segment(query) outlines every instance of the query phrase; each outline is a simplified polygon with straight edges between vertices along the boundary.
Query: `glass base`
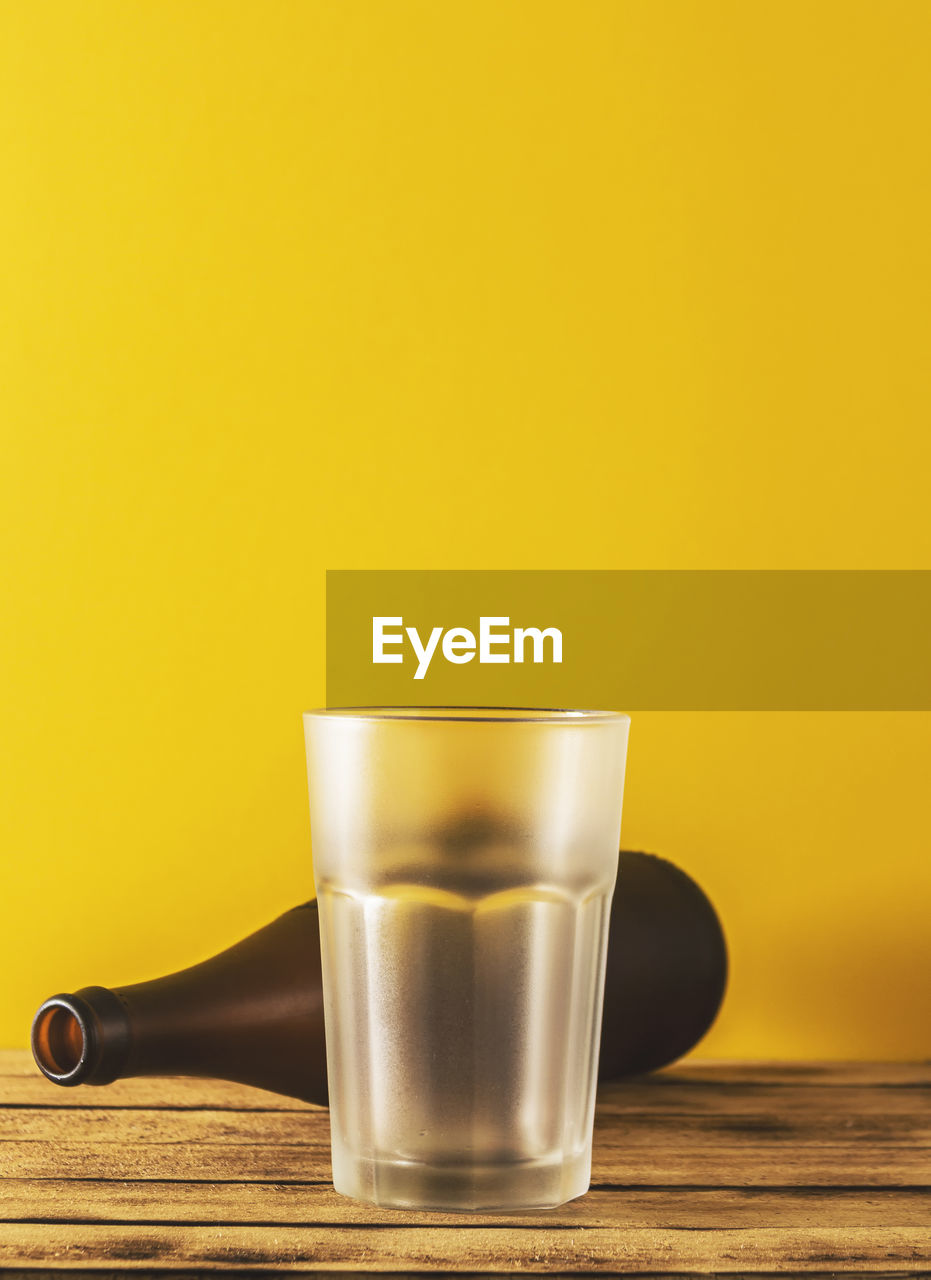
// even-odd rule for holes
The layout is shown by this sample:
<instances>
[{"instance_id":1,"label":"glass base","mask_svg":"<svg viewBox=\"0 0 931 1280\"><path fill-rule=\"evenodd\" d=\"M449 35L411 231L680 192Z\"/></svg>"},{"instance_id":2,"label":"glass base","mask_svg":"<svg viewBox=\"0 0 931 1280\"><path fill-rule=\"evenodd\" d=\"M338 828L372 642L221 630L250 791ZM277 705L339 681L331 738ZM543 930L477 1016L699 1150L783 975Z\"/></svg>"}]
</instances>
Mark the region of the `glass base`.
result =
<instances>
[{"instance_id":1,"label":"glass base","mask_svg":"<svg viewBox=\"0 0 931 1280\"><path fill-rule=\"evenodd\" d=\"M355 1199L388 1208L488 1213L555 1208L587 1192L590 1184L591 1149L573 1156L511 1163L440 1165L385 1159L362 1158L333 1151L333 1185L337 1192Z\"/></svg>"}]
</instances>

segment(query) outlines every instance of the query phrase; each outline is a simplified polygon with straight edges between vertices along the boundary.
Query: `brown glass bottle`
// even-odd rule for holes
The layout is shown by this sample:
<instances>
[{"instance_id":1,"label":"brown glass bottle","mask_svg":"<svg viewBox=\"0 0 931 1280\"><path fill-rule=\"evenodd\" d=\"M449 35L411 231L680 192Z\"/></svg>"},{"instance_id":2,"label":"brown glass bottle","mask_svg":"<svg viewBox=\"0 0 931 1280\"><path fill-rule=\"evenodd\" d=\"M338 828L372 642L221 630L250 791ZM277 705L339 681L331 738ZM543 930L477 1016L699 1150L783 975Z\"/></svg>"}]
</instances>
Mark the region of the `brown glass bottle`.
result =
<instances>
[{"instance_id":1,"label":"brown glass bottle","mask_svg":"<svg viewBox=\"0 0 931 1280\"><path fill-rule=\"evenodd\" d=\"M298 906L213 958L169 976L112 990L95 986L51 997L40 1006L32 1024L32 1054L43 1073L60 1085L107 1084L120 1077L181 1075L212 1077L241 1082L320 1104L327 1103L326 1069L318 918L315 901Z\"/></svg>"},{"instance_id":2,"label":"brown glass bottle","mask_svg":"<svg viewBox=\"0 0 931 1280\"><path fill-rule=\"evenodd\" d=\"M652 1071L675 1061L698 1043L716 1019L725 991L728 969L727 947L721 925L713 906L697 883L669 860L643 852L621 851L617 884L610 919L599 1068L600 1080L615 1080Z\"/></svg>"},{"instance_id":3,"label":"brown glass bottle","mask_svg":"<svg viewBox=\"0 0 931 1280\"><path fill-rule=\"evenodd\" d=\"M46 999L36 1014L32 1030L33 1055L44 1074L60 1085L105 1084L124 1076L188 1075L224 1078L325 1105L327 1097L318 913L313 901L288 912L214 958L165 978L121 988L90 987ZM622 850L611 915L599 1075L604 1080L645 1072L667 1064L693 1047L713 1022L723 997L727 971L726 945L714 908L694 881L665 858Z\"/></svg>"}]
</instances>

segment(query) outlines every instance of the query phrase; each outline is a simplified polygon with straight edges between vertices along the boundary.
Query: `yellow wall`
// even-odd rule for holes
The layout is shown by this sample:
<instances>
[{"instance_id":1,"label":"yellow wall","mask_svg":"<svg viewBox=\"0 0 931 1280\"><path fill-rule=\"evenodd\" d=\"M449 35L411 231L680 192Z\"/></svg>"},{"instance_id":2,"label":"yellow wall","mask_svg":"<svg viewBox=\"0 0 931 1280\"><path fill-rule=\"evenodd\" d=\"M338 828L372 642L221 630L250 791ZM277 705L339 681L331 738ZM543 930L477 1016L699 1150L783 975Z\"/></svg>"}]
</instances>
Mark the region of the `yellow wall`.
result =
<instances>
[{"instance_id":1,"label":"yellow wall","mask_svg":"<svg viewBox=\"0 0 931 1280\"><path fill-rule=\"evenodd\" d=\"M312 891L300 710L323 701L323 571L327 567L931 567L927 347L931 5L923 3L572 0L223 2L3 1L0 46L1 525L3 530L0 1043L24 1044L33 1007L54 990L143 979L203 957ZM931 1022L927 784L931 723L927 715L650 715L633 723L624 843L666 853L695 874L721 908L733 949L732 993L706 1052L770 1056L926 1056Z\"/></svg>"}]
</instances>

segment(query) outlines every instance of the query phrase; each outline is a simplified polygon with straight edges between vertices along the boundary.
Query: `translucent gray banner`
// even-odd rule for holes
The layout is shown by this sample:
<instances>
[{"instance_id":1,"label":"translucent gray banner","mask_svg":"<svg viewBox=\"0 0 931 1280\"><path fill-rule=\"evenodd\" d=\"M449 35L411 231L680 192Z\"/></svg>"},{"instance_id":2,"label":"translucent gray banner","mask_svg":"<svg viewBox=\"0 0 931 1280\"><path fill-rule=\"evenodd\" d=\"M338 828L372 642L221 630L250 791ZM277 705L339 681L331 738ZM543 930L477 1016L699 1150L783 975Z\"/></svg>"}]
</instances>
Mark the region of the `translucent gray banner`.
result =
<instances>
[{"instance_id":1,"label":"translucent gray banner","mask_svg":"<svg viewBox=\"0 0 931 1280\"><path fill-rule=\"evenodd\" d=\"M599 706L627 710L931 710L931 571L491 571L330 571L327 576L327 698L330 705L464 705Z\"/></svg>"}]
</instances>

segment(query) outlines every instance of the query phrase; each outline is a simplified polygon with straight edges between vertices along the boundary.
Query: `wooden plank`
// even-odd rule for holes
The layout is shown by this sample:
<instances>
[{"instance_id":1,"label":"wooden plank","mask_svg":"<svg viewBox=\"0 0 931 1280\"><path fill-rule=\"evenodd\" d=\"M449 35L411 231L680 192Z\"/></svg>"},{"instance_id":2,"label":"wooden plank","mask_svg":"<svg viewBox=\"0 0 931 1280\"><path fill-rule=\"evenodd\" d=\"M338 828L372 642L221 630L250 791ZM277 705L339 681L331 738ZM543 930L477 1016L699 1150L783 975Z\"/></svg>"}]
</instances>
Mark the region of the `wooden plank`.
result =
<instances>
[{"instance_id":1,"label":"wooden plank","mask_svg":"<svg viewBox=\"0 0 931 1280\"><path fill-rule=\"evenodd\" d=\"M0 1108L26 1106L67 1110L72 1108L110 1110L138 1108L171 1110L198 1109L302 1112L316 1109L310 1104L280 1095L222 1081L175 1077L126 1079L104 1087L82 1086L64 1088L53 1084L40 1074L32 1077L0 1076Z\"/></svg>"},{"instance_id":2,"label":"wooden plank","mask_svg":"<svg viewBox=\"0 0 931 1280\"><path fill-rule=\"evenodd\" d=\"M857 1144L842 1146L746 1145L716 1150L678 1148L594 1148L593 1182L602 1185L639 1186L834 1186L931 1186L931 1149ZM25 1140L0 1143L0 1176L26 1178L87 1178L91 1176L113 1180L142 1179L274 1181L328 1181L331 1173L327 1145L160 1142L73 1142L58 1144Z\"/></svg>"},{"instance_id":3,"label":"wooden plank","mask_svg":"<svg viewBox=\"0 0 931 1280\"><path fill-rule=\"evenodd\" d=\"M31 1267L3 1267L3 1280L49 1280L73 1274L73 1268L35 1266ZM741 1280L763 1280L778 1274L781 1280L793 1280L794 1276L806 1276L806 1280L811 1280L811 1276L821 1276L823 1280L835 1280L835 1277L855 1274L848 1271L794 1271L781 1267L779 1271L739 1271ZM159 1267L151 1267L142 1262L132 1269L133 1280L163 1280L167 1277L185 1276L183 1270L166 1271ZM871 1269L860 1274L870 1276L870 1280L922 1280L928 1272L897 1269L893 1271L875 1271ZM638 1280L670 1280L670 1277L709 1276L707 1271L637 1271ZM81 1267L81 1280L112 1280L120 1273L112 1268ZM337 1271L317 1270L309 1273L321 1280L339 1280L370 1275L370 1271ZM578 1280L579 1271L547 1271L549 1280ZM215 1267L223 1274L245 1277L256 1274L238 1267ZM425 1272L391 1271L392 1280L410 1280L411 1275L423 1276ZM196 1275L203 1275L212 1268L203 1268Z\"/></svg>"},{"instance_id":4,"label":"wooden plank","mask_svg":"<svg viewBox=\"0 0 931 1280\"><path fill-rule=\"evenodd\" d=\"M103 1182L55 1179L35 1181L12 1179L3 1183L0 1222L123 1222L333 1225L349 1226L383 1225L398 1228L420 1225L557 1226L659 1228L867 1226L928 1227L931 1222L931 1187L921 1190L842 1190L812 1188L636 1189L611 1191L597 1188L556 1210L490 1215L466 1215L384 1209L340 1196L328 1185L249 1184L178 1182Z\"/></svg>"},{"instance_id":5,"label":"wooden plank","mask_svg":"<svg viewBox=\"0 0 931 1280\"><path fill-rule=\"evenodd\" d=\"M598 1096L598 1115L638 1115L646 1111L654 1115L741 1114L843 1115L848 1116L896 1115L926 1117L931 1115L931 1088L910 1086L894 1089L857 1086L831 1088L800 1086L791 1090L768 1085L747 1085L739 1089L694 1087L686 1083L656 1087L653 1081L603 1087ZM114 1111L122 1109L309 1112L319 1109L286 1097L223 1082L180 1078L125 1080L100 1089L88 1086L66 1089L53 1085L42 1076L28 1077L0 1077L0 1107Z\"/></svg>"},{"instance_id":6,"label":"wooden plank","mask_svg":"<svg viewBox=\"0 0 931 1280\"><path fill-rule=\"evenodd\" d=\"M781 1086L746 1082L737 1087L727 1083L716 1089L703 1084L668 1081L660 1074L643 1082L602 1086L598 1094L598 1111L601 1116L635 1114L647 1110L653 1114L767 1114L864 1116L869 1115L931 1115L931 1088L914 1084L893 1088L859 1085L823 1087L801 1084L789 1090Z\"/></svg>"},{"instance_id":7,"label":"wooden plank","mask_svg":"<svg viewBox=\"0 0 931 1280\"><path fill-rule=\"evenodd\" d=\"M690 1059L648 1077L600 1086L599 1107L605 1114L648 1108L656 1112L717 1110L723 1093L729 1112L777 1108L791 1100L792 1110L903 1111L931 1106L931 1065L900 1063L874 1064L853 1063L807 1064L712 1063ZM120 1107L241 1109L302 1111L311 1109L308 1103L226 1081L180 1077L137 1078L117 1081L106 1087L81 1086L68 1090L43 1078L26 1050L0 1050L0 1106L12 1103L49 1107L116 1108Z\"/></svg>"},{"instance_id":8,"label":"wooden plank","mask_svg":"<svg viewBox=\"0 0 931 1280\"><path fill-rule=\"evenodd\" d=\"M69 1107L76 1104L85 1107L199 1107L245 1109L310 1110L312 1105L282 1095L228 1081L191 1077L142 1077L119 1080L107 1086L80 1086L65 1088L50 1081L40 1073L28 1051L16 1050L0 1050L0 1106L23 1103L28 1105Z\"/></svg>"},{"instance_id":9,"label":"wooden plank","mask_svg":"<svg viewBox=\"0 0 931 1280\"><path fill-rule=\"evenodd\" d=\"M73 1275L73 1268L34 1266L30 1267L3 1267L3 1280L60 1280L60 1277ZM839 1276L855 1274L848 1271L789 1270L745 1271L741 1267L739 1280L763 1280L778 1274L781 1280L793 1280L794 1276L806 1276L806 1280L811 1280L811 1276L821 1276L823 1280L835 1280ZM133 1280L163 1280L167 1277L183 1276L187 1280L186 1274L181 1267L169 1272L142 1262L132 1269ZM860 1273L870 1276L870 1280L922 1280L928 1272L897 1269L893 1271L875 1271L871 1270ZM709 1276L707 1271L637 1271L638 1280L668 1280L672 1277L682 1280L687 1276ZM303 1274L312 1274L320 1280L345 1280L349 1277L372 1275L370 1271L338 1271L317 1270ZM81 1267L81 1280L112 1280L120 1273L112 1268ZM241 1276L243 1280L257 1273L237 1267L216 1267L197 1270L196 1275L203 1275L212 1270L228 1275ZM578 1280L579 1271L547 1271L549 1280ZM423 1276L425 1272L391 1271L392 1280L410 1280L411 1275Z\"/></svg>"},{"instance_id":10,"label":"wooden plank","mask_svg":"<svg viewBox=\"0 0 931 1280\"><path fill-rule=\"evenodd\" d=\"M165 1269L249 1267L255 1269L445 1272L624 1273L655 1271L661 1258L664 1271L743 1273L750 1269L778 1271L887 1271L893 1266L931 1273L931 1229L910 1227L836 1227L712 1230L635 1228L499 1229L467 1226L415 1227L402 1230L364 1227L340 1232L321 1226L186 1226L48 1225L39 1240L31 1226L0 1225L0 1264L21 1266L52 1263L57 1267L117 1266L130 1269L154 1263Z\"/></svg>"},{"instance_id":11,"label":"wooden plank","mask_svg":"<svg viewBox=\"0 0 931 1280\"><path fill-rule=\"evenodd\" d=\"M730 1115L778 1113L857 1116L882 1115L931 1116L931 1087L908 1085L896 1089L854 1085L830 1087L800 1085L788 1091L782 1086L745 1083L739 1088L728 1086L716 1089L684 1082L668 1082L660 1075L643 1081L601 1087L598 1098L599 1115L638 1115L646 1110L655 1115L726 1114ZM28 1107L63 1110L119 1110L123 1109L311 1112L319 1109L297 1100L227 1082L187 1078L129 1079L101 1088L87 1086L65 1089L53 1084L37 1073L30 1076L0 1076L0 1107Z\"/></svg>"},{"instance_id":12,"label":"wooden plank","mask_svg":"<svg viewBox=\"0 0 931 1280\"><path fill-rule=\"evenodd\" d=\"M187 1109L179 1112L141 1109L123 1110L16 1109L0 1109L0 1161L5 1141L28 1139L32 1142L62 1144L72 1143L105 1145L128 1143L209 1144L213 1143L301 1145L329 1150L330 1128L328 1111L286 1112L223 1111Z\"/></svg>"},{"instance_id":13,"label":"wooden plank","mask_svg":"<svg viewBox=\"0 0 931 1280\"><path fill-rule=\"evenodd\" d=\"M726 1061L686 1058L661 1071L617 1086L623 1087L640 1082L674 1084L757 1086L761 1084L793 1088L802 1085L825 1088L870 1086L880 1088L931 1087L931 1062L798 1061ZM40 1077L39 1073L28 1049L0 1049L0 1077ZM250 1094L268 1098L278 1096L236 1084L194 1080L194 1085L211 1089L215 1083L222 1089L247 1090ZM100 1091L110 1091L130 1082L122 1081ZM61 1089L47 1081L51 1089Z\"/></svg>"},{"instance_id":14,"label":"wooden plank","mask_svg":"<svg viewBox=\"0 0 931 1280\"><path fill-rule=\"evenodd\" d=\"M648 1111L615 1115L598 1111L595 1122L594 1141L602 1150L627 1147L700 1146L712 1151L751 1143L756 1146L783 1144L841 1147L849 1143L871 1143L885 1146L901 1144L914 1148L931 1144L931 1109L896 1114L814 1113L797 1114L791 1105L784 1103L778 1112L709 1113L662 1115ZM718 1101L722 1112L728 1101L723 1098Z\"/></svg>"},{"instance_id":15,"label":"wooden plank","mask_svg":"<svg viewBox=\"0 0 931 1280\"><path fill-rule=\"evenodd\" d=\"M222 1081L130 1079L104 1089L61 1090L40 1077L27 1054L0 1054L0 1169L0 1266L28 1268L30 1278L68 1268L128 1268L136 1271L240 1268L326 1272L526 1271L557 1275L582 1272L800 1274L865 1271L874 1275L931 1273L931 1068L926 1064L684 1064L641 1081L602 1088L596 1125L593 1191L550 1213L481 1216L394 1212L339 1197L330 1187L328 1111Z\"/></svg>"},{"instance_id":16,"label":"wooden plank","mask_svg":"<svg viewBox=\"0 0 931 1280\"><path fill-rule=\"evenodd\" d=\"M913 1062L819 1061L778 1062L742 1060L738 1062L688 1058L645 1079L667 1083L688 1082L694 1084L720 1085L767 1084L793 1088L803 1084L828 1088L868 1085L875 1088L931 1087L931 1061Z\"/></svg>"},{"instance_id":17,"label":"wooden plank","mask_svg":"<svg viewBox=\"0 0 931 1280\"><path fill-rule=\"evenodd\" d=\"M789 1143L807 1146L842 1146L849 1143L920 1146L931 1144L931 1110L901 1115L798 1115L785 1102L780 1113L663 1115L650 1112L597 1116L594 1141L605 1159L609 1151L646 1147L701 1147L712 1150L750 1145L757 1147ZM11 1109L0 1109L0 1142L28 1138L34 1142L111 1144L124 1142L301 1144L313 1147L328 1146L330 1139L329 1113L322 1109L304 1112L224 1111L186 1109L179 1112L138 1109Z\"/></svg>"}]
</instances>

